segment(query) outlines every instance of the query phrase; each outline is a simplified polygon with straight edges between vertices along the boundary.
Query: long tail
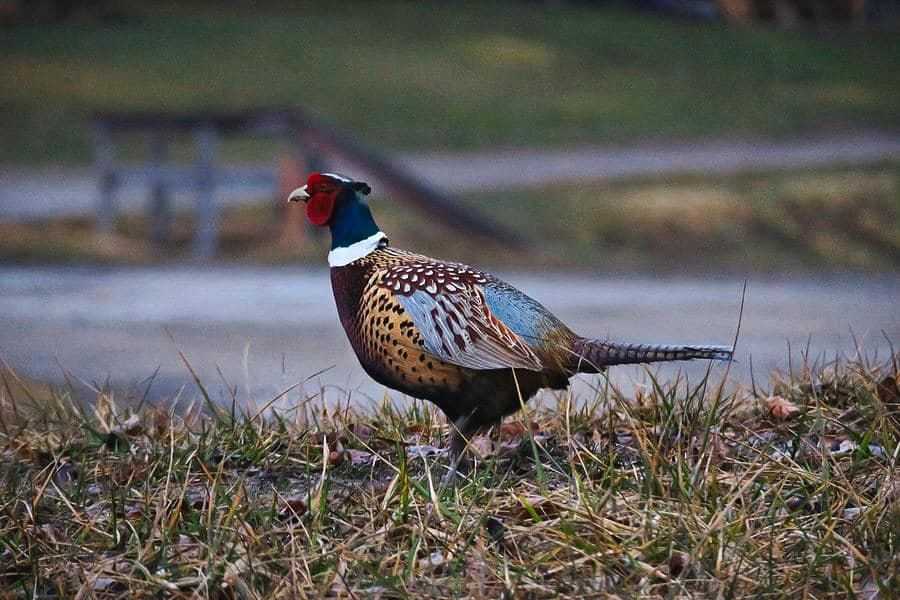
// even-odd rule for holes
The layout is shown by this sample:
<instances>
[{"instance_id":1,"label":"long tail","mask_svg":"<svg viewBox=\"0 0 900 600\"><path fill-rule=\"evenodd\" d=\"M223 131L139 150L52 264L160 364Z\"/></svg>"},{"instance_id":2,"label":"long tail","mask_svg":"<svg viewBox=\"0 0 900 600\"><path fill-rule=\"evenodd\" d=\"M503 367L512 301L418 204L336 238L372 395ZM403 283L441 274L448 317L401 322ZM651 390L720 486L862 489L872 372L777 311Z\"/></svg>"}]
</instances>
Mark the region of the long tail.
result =
<instances>
[{"instance_id":1,"label":"long tail","mask_svg":"<svg viewBox=\"0 0 900 600\"><path fill-rule=\"evenodd\" d=\"M704 345L666 345L628 344L582 338L578 338L573 345L573 353L571 366L573 372L589 373L596 372L605 367L615 365L699 359L720 360L732 360L732 349L728 347Z\"/></svg>"}]
</instances>

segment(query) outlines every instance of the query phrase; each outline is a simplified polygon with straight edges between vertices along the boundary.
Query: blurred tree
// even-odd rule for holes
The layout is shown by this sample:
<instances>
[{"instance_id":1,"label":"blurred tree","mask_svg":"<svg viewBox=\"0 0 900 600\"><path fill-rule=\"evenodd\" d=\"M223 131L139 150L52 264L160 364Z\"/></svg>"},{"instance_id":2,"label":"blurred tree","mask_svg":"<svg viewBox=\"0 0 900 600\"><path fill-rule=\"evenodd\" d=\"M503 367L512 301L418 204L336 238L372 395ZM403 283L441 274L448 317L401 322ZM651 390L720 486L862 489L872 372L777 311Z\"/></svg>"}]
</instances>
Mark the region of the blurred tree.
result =
<instances>
[{"instance_id":1,"label":"blurred tree","mask_svg":"<svg viewBox=\"0 0 900 600\"><path fill-rule=\"evenodd\" d=\"M802 22L820 24L832 22L858 22L866 17L866 0L715 0L721 14L727 21L746 24L756 21L772 22L782 27L790 27Z\"/></svg>"},{"instance_id":2,"label":"blurred tree","mask_svg":"<svg viewBox=\"0 0 900 600\"><path fill-rule=\"evenodd\" d=\"M28 23L54 23L66 21L75 18L91 18L105 20L121 18L124 14L121 8L108 0L0 0L0 22L5 24Z\"/></svg>"},{"instance_id":3,"label":"blurred tree","mask_svg":"<svg viewBox=\"0 0 900 600\"><path fill-rule=\"evenodd\" d=\"M877 22L897 14L898 10L898 0L627 0L632 6L670 14L703 19L721 18L733 23L747 24L759 22L773 23L781 27L789 27L804 23L820 24L839 23ZM599 1L590 4L604 4Z\"/></svg>"}]
</instances>

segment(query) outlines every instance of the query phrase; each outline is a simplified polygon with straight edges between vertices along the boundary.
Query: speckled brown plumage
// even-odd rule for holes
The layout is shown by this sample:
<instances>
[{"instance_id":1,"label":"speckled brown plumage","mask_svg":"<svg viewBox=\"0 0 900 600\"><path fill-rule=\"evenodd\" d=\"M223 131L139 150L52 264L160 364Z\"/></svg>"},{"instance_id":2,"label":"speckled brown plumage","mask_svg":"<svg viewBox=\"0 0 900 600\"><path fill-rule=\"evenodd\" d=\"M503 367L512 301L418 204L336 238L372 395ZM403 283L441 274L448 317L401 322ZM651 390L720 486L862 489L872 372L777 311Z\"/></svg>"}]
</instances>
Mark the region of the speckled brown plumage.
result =
<instances>
[{"instance_id":1,"label":"speckled brown plumage","mask_svg":"<svg viewBox=\"0 0 900 600\"><path fill-rule=\"evenodd\" d=\"M518 395L508 393L516 388L511 369L473 371L443 360L426 349L421 335L397 297L410 293L414 287L428 291L430 286L452 286L453 291L461 291L464 285L477 285L488 282L492 277L461 264L443 263L427 257L385 246L350 265L331 269L332 284L340 318L353 348L366 372L378 382L412 396L432 400L453 420L474 413L479 423L490 424L519 408ZM523 395L526 400L542 386L564 388L568 377L536 376L532 370L518 374ZM511 342L521 344L513 332L508 332Z\"/></svg>"},{"instance_id":2,"label":"speckled brown plumage","mask_svg":"<svg viewBox=\"0 0 900 600\"><path fill-rule=\"evenodd\" d=\"M309 202L308 213L313 224L327 224L332 231L331 276L335 300L342 325L363 368L376 381L414 397L431 400L454 422L451 451L457 458L469 437L518 409L542 388L566 389L570 375L580 372L596 372L610 365L699 358L730 359L731 350L708 346L668 346L625 344L579 337L542 305L494 276L462 264L445 262L391 247L376 225L367 206L358 199L357 192L367 193L368 186L336 174L316 174L290 197Z\"/></svg>"}]
</instances>

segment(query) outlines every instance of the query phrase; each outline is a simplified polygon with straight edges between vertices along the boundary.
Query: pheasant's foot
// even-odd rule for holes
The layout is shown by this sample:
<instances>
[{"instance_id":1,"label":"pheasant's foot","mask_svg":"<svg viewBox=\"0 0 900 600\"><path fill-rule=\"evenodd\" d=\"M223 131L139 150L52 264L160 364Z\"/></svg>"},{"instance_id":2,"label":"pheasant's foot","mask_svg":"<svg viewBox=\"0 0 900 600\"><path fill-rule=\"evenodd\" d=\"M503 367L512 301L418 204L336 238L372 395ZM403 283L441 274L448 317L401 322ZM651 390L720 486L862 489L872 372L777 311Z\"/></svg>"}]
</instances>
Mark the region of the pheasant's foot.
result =
<instances>
[{"instance_id":1,"label":"pheasant's foot","mask_svg":"<svg viewBox=\"0 0 900 600\"><path fill-rule=\"evenodd\" d=\"M454 468L450 468L442 477L440 483L440 488L446 488L455 487L460 478L458 471Z\"/></svg>"},{"instance_id":2,"label":"pheasant's foot","mask_svg":"<svg viewBox=\"0 0 900 600\"><path fill-rule=\"evenodd\" d=\"M451 459L448 469L441 479L441 487L452 487L461 482L469 471L471 466L471 462L461 456L457 456Z\"/></svg>"}]
</instances>

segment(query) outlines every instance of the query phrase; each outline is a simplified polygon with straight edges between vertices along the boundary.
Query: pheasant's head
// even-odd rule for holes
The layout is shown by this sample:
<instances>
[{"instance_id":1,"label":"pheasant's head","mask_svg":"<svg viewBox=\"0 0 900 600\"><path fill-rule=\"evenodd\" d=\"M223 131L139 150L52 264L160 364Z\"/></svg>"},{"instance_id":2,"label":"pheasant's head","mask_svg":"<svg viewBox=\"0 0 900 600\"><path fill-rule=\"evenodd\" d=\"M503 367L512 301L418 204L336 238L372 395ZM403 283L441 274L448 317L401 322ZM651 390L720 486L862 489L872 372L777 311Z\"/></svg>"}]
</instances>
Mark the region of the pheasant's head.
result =
<instances>
[{"instance_id":1,"label":"pheasant's head","mask_svg":"<svg viewBox=\"0 0 900 600\"><path fill-rule=\"evenodd\" d=\"M372 191L368 184L334 173L314 173L308 176L307 184L290 193L288 201L306 201L306 211L308 219L313 225L330 228L332 236L332 250L351 248L348 252L338 252L336 256L329 255L329 262L332 266L344 264L348 257L357 258L374 249L385 236L379 229L373 218L370 210L357 193L367 195Z\"/></svg>"},{"instance_id":2,"label":"pheasant's head","mask_svg":"<svg viewBox=\"0 0 900 600\"><path fill-rule=\"evenodd\" d=\"M359 192L366 196L371 190L370 186L363 182L353 180L345 176L334 173L311 173L306 184L295 190L288 197L288 201L304 201L307 205L306 210L308 219L314 226L329 226L342 204L358 201L354 192Z\"/></svg>"}]
</instances>

